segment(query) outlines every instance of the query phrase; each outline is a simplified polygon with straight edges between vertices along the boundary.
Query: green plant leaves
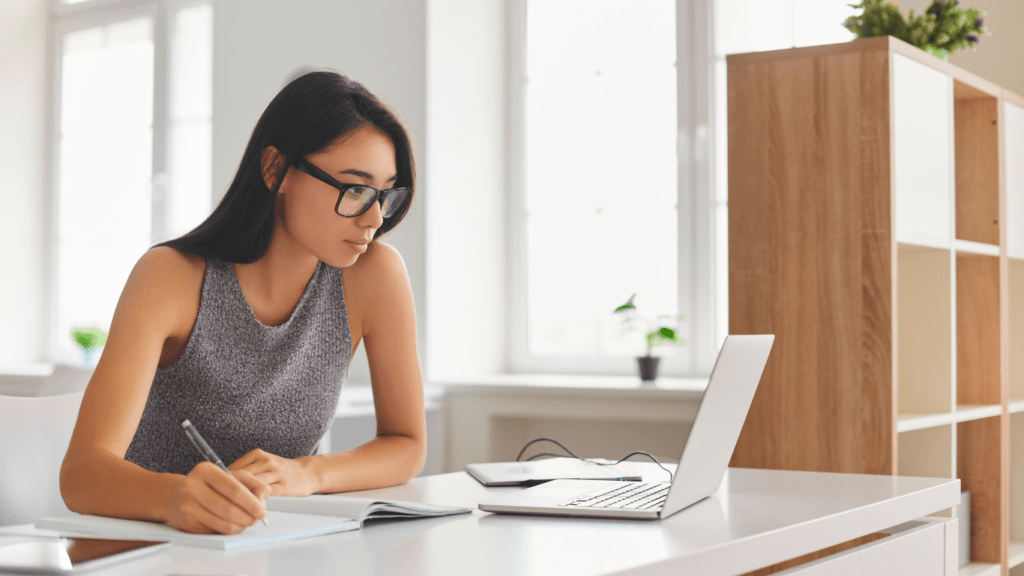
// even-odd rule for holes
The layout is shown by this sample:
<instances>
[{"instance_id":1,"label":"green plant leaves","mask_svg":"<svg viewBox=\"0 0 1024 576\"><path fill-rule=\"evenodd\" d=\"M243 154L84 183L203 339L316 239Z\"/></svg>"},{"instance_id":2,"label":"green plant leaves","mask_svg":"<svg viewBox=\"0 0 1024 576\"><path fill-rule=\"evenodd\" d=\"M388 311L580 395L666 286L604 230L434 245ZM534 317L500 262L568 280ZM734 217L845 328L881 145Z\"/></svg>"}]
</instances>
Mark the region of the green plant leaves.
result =
<instances>
[{"instance_id":1,"label":"green plant leaves","mask_svg":"<svg viewBox=\"0 0 1024 576\"><path fill-rule=\"evenodd\" d=\"M890 35L923 49L931 47L940 51L952 52L967 47L974 47L980 35L990 35L984 25L982 11L960 7L957 0L933 0L923 14L915 15L911 9L905 19L897 7L886 0L863 0L858 4L851 4L850 7L863 10L860 14L848 17L844 22L844 26L860 38Z\"/></svg>"},{"instance_id":2,"label":"green plant leaves","mask_svg":"<svg viewBox=\"0 0 1024 576\"><path fill-rule=\"evenodd\" d=\"M84 329L82 328L76 328L71 331L72 337L80 346L86 349L97 347L105 344L107 337L107 333L101 330L93 328Z\"/></svg>"},{"instance_id":3,"label":"green plant leaves","mask_svg":"<svg viewBox=\"0 0 1024 576\"><path fill-rule=\"evenodd\" d=\"M628 300L625 304L621 305L614 310L613 313L616 313L627 310L635 310L636 308L633 301L636 295L635 292Z\"/></svg>"}]
</instances>

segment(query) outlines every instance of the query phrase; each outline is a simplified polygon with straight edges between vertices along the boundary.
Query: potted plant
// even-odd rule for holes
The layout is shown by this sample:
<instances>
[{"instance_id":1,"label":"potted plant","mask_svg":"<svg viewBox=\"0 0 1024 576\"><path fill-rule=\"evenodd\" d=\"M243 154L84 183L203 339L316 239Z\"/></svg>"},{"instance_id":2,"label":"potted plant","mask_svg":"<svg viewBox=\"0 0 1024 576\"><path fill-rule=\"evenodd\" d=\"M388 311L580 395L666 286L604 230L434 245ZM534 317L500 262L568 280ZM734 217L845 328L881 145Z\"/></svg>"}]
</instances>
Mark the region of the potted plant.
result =
<instances>
[{"instance_id":1,"label":"potted plant","mask_svg":"<svg viewBox=\"0 0 1024 576\"><path fill-rule=\"evenodd\" d=\"M107 333L101 330L94 328L74 328L72 331L72 336L76 343L83 348L83 362L85 366L93 367L97 364L101 348L105 344L107 337Z\"/></svg>"},{"instance_id":2,"label":"potted plant","mask_svg":"<svg viewBox=\"0 0 1024 576\"><path fill-rule=\"evenodd\" d=\"M858 4L850 4L852 8L863 9L861 14L848 17L843 25L859 38L890 35L923 49L944 60L952 52L970 46L973 50L981 35L990 35L983 23L984 11L960 7L957 0L933 0L923 14L915 15L911 8L906 18L899 12L898 4L882 0L863 0Z\"/></svg>"},{"instance_id":3,"label":"potted plant","mask_svg":"<svg viewBox=\"0 0 1024 576\"><path fill-rule=\"evenodd\" d=\"M640 316L634 303L635 292L625 304L618 306L613 313L625 315L623 323L630 328L643 327L646 339L646 355L637 357L640 375L642 382L651 382L656 379L660 358L652 354L654 347L660 345L685 345L686 341L678 336L678 324L686 317L682 315L677 316L663 315L652 319Z\"/></svg>"}]
</instances>

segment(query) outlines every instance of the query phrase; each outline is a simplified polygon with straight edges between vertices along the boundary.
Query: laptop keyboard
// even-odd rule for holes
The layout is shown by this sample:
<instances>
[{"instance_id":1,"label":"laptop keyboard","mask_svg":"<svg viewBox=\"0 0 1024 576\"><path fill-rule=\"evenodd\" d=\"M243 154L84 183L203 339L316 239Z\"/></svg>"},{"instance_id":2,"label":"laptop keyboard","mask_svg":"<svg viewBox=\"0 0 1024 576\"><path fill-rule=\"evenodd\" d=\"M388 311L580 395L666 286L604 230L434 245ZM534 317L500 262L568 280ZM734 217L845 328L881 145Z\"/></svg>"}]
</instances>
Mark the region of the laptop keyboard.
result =
<instances>
[{"instance_id":1,"label":"laptop keyboard","mask_svg":"<svg viewBox=\"0 0 1024 576\"><path fill-rule=\"evenodd\" d=\"M605 487L590 493L585 494L573 500L559 504L560 506L575 507L633 509L656 509L661 507L668 493L671 483L653 483L621 482L622 485Z\"/></svg>"}]
</instances>

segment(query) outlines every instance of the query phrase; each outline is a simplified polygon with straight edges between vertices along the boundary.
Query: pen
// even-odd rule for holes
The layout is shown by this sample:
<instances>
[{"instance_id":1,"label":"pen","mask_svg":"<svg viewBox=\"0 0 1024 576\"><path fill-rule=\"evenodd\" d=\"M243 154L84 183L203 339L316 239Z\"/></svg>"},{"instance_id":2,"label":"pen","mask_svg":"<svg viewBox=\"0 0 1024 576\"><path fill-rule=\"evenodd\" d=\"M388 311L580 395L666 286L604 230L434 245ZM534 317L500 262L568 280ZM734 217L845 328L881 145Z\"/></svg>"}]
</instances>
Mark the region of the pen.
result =
<instances>
[{"instance_id":1,"label":"pen","mask_svg":"<svg viewBox=\"0 0 1024 576\"><path fill-rule=\"evenodd\" d=\"M193 444L196 447L206 460L215 464L221 468L225 472L230 474L230 472L223 462L210 447L188 419L180 423L186 434ZM265 518L261 520L264 525L269 525Z\"/></svg>"}]
</instances>

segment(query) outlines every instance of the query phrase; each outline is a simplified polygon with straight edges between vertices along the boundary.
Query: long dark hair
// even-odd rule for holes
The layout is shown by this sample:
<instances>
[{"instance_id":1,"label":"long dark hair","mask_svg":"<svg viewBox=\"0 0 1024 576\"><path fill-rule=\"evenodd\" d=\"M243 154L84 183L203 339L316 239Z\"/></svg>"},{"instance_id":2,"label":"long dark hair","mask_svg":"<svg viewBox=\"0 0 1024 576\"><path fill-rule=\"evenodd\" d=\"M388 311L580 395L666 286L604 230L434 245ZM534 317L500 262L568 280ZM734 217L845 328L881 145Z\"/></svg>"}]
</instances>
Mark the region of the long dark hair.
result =
<instances>
[{"instance_id":1,"label":"long dark hair","mask_svg":"<svg viewBox=\"0 0 1024 576\"><path fill-rule=\"evenodd\" d=\"M213 257L236 263L251 263L261 258L269 247L274 228L276 195L287 170L295 159L319 152L352 130L370 125L389 137L395 149L397 176L395 187L408 187L414 196L415 164L408 134L395 115L361 84L335 72L316 71L301 75L286 85L270 103L256 124L235 176L221 201L208 218L191 231L178 238L158 244L205 257ZM274 146L285 159L273 188L268 188L263 177L261 157L267 146ZM404 217L411 203L411 197L403 209L385 220L375 234L375 239L393 229Z\"/></svg>"}]
</instances>

